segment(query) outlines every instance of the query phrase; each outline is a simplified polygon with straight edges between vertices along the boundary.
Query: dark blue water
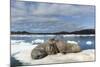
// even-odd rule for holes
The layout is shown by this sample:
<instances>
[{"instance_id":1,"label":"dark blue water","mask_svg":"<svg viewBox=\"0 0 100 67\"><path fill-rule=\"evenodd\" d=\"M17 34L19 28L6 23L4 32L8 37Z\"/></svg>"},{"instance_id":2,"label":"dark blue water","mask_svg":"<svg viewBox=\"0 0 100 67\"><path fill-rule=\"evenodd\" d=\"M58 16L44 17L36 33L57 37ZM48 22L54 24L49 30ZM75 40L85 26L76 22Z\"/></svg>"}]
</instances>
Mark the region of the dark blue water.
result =
<instances>
[{"instance_id":1,"label":"dark blue water","mask_svg":"<svg viewBox=\"0 0 100 67\"><path fill-rule=\"evenodd\" d=\"M78 42L81 48L81 49L85 50L83 49L95 49L95 36L65 36L64 35L63 40L68 41L69 40ZM55 37L54 35L49 35L51 36L45 35L28 35L26 36L22 35L18 36L20 35L16 36L11 36L11 40L23 40L28 43L30 43L35 40L38 39L46 41L47 40L50 38ZM92 43L91 44L87 44L88 41ZM58 37L59 39L59 36Z\"/></svg>"}]
</instances>

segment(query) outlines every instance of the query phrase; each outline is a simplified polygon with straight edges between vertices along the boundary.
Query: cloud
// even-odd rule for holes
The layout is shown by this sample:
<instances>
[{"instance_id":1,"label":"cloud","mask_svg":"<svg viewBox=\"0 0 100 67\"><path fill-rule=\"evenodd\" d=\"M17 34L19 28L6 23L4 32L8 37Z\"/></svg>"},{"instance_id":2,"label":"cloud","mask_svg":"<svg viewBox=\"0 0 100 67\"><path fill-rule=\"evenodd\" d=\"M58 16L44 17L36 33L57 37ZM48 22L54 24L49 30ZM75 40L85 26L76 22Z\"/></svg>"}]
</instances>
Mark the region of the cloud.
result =
<instances>
[{"instance_id":1,"label":"cloud","mask_svg":"<svg viewBox=\"0 0 100 67\"><path fill-rule=\"evenodd\" d=\"M78 6L70 5L66 5L60 4L62 5L58 4L51 4L53 5L50 4L42 3L36 6L39 6L37 8L32 10L32 14L35 15L69 15L67 16L72 15L77 15L86 14L84 15L92 13L92 12L94 8L95 7L87 6ZM83 12L84 11L86 12ZM89 12L90 12L91 13L89 13Z\"/></svg>"},{"instance_id":2,"label":"cloud","mask_svg":"<svg viewBox=\"0 0 100 67\"><path fill-rule=\"evenodd\" d=\"M83 29L87 23L93 24L94 22L95 11L95 7L93 6L87 6L79 5L63 4L59 4L49 3L45 3L29 2L20 2L12 1L11 4L11 29L14 30L24 30L28 31L43 32L48 32L63 31L72 31L76 30ZM90 27L93 26L92 24ZM89 21L91 20L92 22Z\"/></svg>"},{"instance_id":3,"label":"cloud","mask_svg":"<svg viewBox=\"0 0 100 67\"><path fill-rule=\"evenodd\" d=\"M20 14L24 14L22 13L26 12L26 14L35 15L41 16L42 14L42 16L47 15L45 16L50 15L69 15L67 16L72 15L83 15L81 14L85 15L88 14L92 15L90 14L95 12L94 11L95 7L88 5L89 6L78 5L64 4L56 4L52 3L54 4L48 3L43 3L29 2L13 2L12 4L11 2L13 8L11 9L15 10L15 13Z\"/></svg>"}]
</instances>

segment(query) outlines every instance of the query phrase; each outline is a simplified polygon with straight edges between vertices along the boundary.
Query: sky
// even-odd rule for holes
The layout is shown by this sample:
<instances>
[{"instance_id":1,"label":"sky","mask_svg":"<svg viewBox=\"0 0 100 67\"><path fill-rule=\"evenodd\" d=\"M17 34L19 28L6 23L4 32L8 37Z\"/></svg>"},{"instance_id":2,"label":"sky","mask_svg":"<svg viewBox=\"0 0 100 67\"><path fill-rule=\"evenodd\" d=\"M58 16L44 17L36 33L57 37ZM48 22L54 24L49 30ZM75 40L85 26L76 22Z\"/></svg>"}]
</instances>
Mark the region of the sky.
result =
<instances>
[{"instance_id":1,"label":"sky","mask_svg":"<svg viewBox=\"0 0 100 67\"><path fill-rule=\"evenodd\" d=\"M84 29L94 29L95 27L95 6L91 5L85 5L69 4L65 4L51 3L35 2L29 2L19 1L11 0L11 31L25 31L30 32L43 33L58 32L65 31L69 32L76 31Z\"/></svg>"}]
</instances>

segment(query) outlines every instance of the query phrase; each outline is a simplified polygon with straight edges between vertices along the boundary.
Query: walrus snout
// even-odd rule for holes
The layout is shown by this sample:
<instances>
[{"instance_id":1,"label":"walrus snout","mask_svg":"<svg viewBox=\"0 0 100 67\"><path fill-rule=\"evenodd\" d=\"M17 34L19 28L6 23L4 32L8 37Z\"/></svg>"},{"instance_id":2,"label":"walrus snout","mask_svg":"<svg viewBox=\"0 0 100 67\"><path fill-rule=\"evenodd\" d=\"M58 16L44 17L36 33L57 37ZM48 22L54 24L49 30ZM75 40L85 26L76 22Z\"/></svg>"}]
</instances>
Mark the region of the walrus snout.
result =
<instances>
[{"instance_id":1,"label":"walrus snout","mask_svg":"<svg viewBox=\"0 0 100 67\"><path fill-rule=\"evenodd\" d=\"M47 41L49 45L50 44L56 44L56 40L53 38L51 39L50 39Z\"/></svg>"}]
</instances>

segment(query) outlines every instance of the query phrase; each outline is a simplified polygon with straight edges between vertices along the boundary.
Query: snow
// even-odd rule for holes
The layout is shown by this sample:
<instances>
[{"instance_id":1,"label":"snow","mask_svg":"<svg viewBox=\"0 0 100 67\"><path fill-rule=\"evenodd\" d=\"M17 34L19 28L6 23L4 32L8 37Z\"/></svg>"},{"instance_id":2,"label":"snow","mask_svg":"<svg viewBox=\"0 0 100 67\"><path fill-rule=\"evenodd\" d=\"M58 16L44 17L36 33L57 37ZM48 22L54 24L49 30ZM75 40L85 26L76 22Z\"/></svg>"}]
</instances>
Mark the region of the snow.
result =
<instances>
[{"instance_id":1,"label":"snow","mask_svg":"<svg viewBox=\"0 0 100 67\"><path fill-rule=\"evenodd\" d=\"M80 52L76 53L69 53L64 55L60 53L59 53L55 55L49 55L46 57L42 59L36 60L31 59L31 53L32 49L36 47L38 45L28 45L24 44L22 45L11 45L11 56L12 56L16 59L20 61L22 63L24 64L22 65L31 65L44 64L59 63L75 62L88 61L94 61L95 59L95 53L94 55L95 51L96 50L92 49L84 50Z\"/></svg>"}]
</instances>

